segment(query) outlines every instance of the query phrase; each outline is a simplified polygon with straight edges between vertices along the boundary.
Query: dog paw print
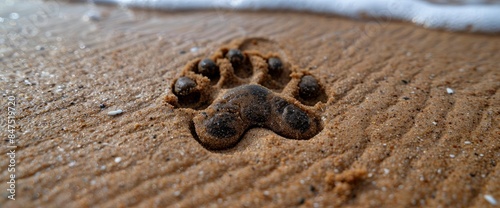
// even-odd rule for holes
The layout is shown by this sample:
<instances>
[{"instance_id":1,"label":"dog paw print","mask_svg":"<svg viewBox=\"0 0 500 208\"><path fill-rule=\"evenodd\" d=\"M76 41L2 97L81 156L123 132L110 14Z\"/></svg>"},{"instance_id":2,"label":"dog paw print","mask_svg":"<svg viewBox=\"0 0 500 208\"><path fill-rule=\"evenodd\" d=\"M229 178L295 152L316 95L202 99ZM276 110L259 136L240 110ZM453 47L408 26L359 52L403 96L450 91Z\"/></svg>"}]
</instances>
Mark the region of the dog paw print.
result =
<instances>
[{"instance_id":1,"label":"dog paw print","mask_svg":"<svg viewBox=\"0 0 500 208\"><path fill-rule=\"evenodd\" d=\"M192 111L192 134L203 147L213 150L220 150L233 147L239 142L247 130L257 127L269 129L277 134L289 139L304 140L309 139L319 133L323 127L319 116L321 103L326 102L327 97L324 88L317 78L305 71L301 71L284 60L284 55L274 43L265 39L247 39L239 41L235 41L219 49L210 57L190 61L184 68L178 77L174 79L168 91L166 102L178 108L188 109Z\"/></svg>"}]
</instances>

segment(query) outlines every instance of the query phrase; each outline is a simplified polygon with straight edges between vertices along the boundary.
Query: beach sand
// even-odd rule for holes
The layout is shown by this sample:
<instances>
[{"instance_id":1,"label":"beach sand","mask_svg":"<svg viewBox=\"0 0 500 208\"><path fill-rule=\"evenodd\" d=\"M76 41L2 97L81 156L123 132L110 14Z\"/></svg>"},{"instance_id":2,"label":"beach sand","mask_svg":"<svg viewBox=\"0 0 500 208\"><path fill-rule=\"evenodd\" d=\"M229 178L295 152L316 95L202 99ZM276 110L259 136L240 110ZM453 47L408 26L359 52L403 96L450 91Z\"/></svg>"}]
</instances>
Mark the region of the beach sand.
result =
<instances>
[{"instance_id":1,"label":"beach sand","mask_svg":"<svg viewBox=\"0 0 500 208\"><path fill-rule=\"evenodd\" d=\"M0 165L1 207L167 207L297 207L494 207L489 197L500 201L500 93L500 36L430 30L404 22L351 19L310 13L265 11L261 12L208 11L156 12L119 7L51 2L32 2L6 6L0 10L2 18L16 11L19 17L5 18L1 25L3 46L0 51L2 121L6 121L8 96L16 97L16 201L8 199L9 162L7 154L11 149L7 139L2 140ZM194 110L174 107L166 102L173 81L190 61L211 56L222 47L235 40L259 40L247 48L267 53L277 53L290 66L307 72L318 78L327 95L319 114L324 129L308 140L287 139L265 128L250 128L235 147L219 151L206 150L192 135L189 124ZM111 116L107 113L122 109L122 114ZM8 134L3 125L0 137L7 138Z\"/></svg>"}]
</instances>

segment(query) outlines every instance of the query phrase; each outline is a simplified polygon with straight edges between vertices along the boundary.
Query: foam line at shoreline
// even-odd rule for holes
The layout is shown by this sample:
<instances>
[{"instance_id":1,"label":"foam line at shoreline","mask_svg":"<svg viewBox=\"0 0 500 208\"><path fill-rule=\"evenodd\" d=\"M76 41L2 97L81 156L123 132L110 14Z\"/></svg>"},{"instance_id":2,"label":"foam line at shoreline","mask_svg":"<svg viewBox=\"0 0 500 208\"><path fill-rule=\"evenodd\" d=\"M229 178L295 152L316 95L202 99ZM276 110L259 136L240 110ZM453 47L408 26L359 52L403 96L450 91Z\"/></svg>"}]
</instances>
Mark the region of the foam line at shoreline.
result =
<instances>
[{"instance_id":1,"label":"foam line at shoreline","mask_svg":"<svg viewBox=\"0 0 500 208\"><path fill-rule=\"evenodd\" d=\"M163 10L190 10L213 9L246 10L282 10L305 11L334 14L354 18L359 18L361 13L369 17L400 20L408 21L428 28L445 29L455 31L490 32L500 32L500 5L473 4L459 5L454 5L436 4L415 0L358 0L354 1L340 0L275 0L271 1L267 0L95 0L96 3L111 3L135 7Z\"/></svg>"}]
</instances>

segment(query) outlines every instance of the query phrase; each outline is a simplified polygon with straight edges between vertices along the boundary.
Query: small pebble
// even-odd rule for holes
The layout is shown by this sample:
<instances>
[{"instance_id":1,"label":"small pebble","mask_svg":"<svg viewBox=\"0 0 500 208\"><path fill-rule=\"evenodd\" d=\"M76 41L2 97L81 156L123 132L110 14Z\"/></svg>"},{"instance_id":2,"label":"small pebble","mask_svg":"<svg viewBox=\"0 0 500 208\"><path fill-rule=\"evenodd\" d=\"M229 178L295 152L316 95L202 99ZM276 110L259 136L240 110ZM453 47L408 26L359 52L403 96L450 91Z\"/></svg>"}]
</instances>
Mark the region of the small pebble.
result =
<instances>
[{"instance_id":1,"label":"small pebble","mask_svg":"<svg viewBox=\"0 0 500 208\"><path fill-rule=\"evenodd\" d=\"M470 141L466 141L463 143L467 144L471 144L471 142Z\"/></svg>"},{"instance_id":2,"label":"small pebble","mask_svg":"<svg viewBox=\"0 0 500 208\"><path fill-rule=\"evenodd\" d=\"M274 76L277 75L281 74L281 73L283 70L283 65L280 59L275 57L272 57L268 59L269 73L270 74Z\"/></svg>"},{"instance_id":3,"label":"small pebble","mask_svg":"<svg viewBox=\"0 0 500 208\"><path fill-rule=\"evenodd\" d=\"M101 109L106 108L106 105L104 104L100 104L99 106Z\"/></svg>"},{"instance_id":4,"label":"small pebble","mask_svg":"<svg viewBox=\"0 0 500 208\"><path fill-rule=\"evenodd\" d=\"M207 77L211 78L218 74L218 68L215 62L210 59L206 58L206 59L201 60L198 65L198 72L203 75Z\"/></svg>"},{"instance_id":5,"label":"small pebble","mask_svg":"<svg viewBox=\"0 0 500 208\"><path fill-rule=\"evenodd\" d=\"M96 10L90 10L86 12L82 18L85 21L97 21L101 20L102 16L100 12Z\"/></svg>"},{"instance_id":6,"label":"small pebble","mask_svg":"<svg viewBox=\"0 0 500 208\"><path fill-rule=\"evenodd\" d=\"M487 194L485 195L484 196L485 200L487 201L492 205L496 205L498 204L496 200L492 195Z\"/></svg>"},{"instance_id":7,"label":"small pebble","mask_svg":"<svg viewBox=\"0 0 500 208\"><path fill-rule=\"evenodd\" d=\"M320 91L320 87L318 82L314 77L310 75L305 75L307 76L303 76L299 84L299 96L304 99L311 99L315 98L319 95Z\"/></svg>"},{"instance_id":8,"label":"small pebble","mask_svg":"<svg viewBox=\"0 0 500 208\"><path fill-rule=\"evenodd\" d=\"M18 13L12 12L14 13L10 13L9 16L10 19L15 20L19 19L20 15Z\"/></svg>"},{"instance_id":9,"label":"small pebble","mask_svg":"<svg viewBox=\"0 0 500 208\"><path fill-rule=\"evenodd\" d=\"M175 82L174 89L174 94L184 96L190 94L192 91L197 85L195 81L190 78L186 77L181 77Z\"/></svg>"},{"instance_id":10,"label":"small pebble","mask_svg":"<svg viewBox=\"0 0 500 208\"><path fill-rule=\"evenodd\" d=\"M454 90L450 88L446 88L447 93L450 94L454 94Z\"/></svg>"},{"instance_id":11,"label":"small pebble","mask_svg":"<svg viewBox=\"0 0 500 208\"><path fill-rule=\"evenodd\" d=\"M120 157L116 157L114 160L115 163L117 163L121 162L122 158Z\"/></svg>"},{"instance_id":12,"label":"small pebble","mask_svg":"<svg viewBox=\"0 0 500 208\"><path fill-rule=\"evenodd\" d=\"M123 113L123 110L119 109L114 111L109 111L108 114L109 116L113 116L118 115Z\"/></svg>"},{"instance_id":13,"label":"small pebble","mask_svg":"<svg viewBox=\"0 0 500 208\"><path fill-rule=\"evenodd\" d=\"M232 64L236 64L237 65L242 63L244 59L244 56L240 50L236 49L230 49L226 55L226 56Z\"/></svg>"}]
</instances>

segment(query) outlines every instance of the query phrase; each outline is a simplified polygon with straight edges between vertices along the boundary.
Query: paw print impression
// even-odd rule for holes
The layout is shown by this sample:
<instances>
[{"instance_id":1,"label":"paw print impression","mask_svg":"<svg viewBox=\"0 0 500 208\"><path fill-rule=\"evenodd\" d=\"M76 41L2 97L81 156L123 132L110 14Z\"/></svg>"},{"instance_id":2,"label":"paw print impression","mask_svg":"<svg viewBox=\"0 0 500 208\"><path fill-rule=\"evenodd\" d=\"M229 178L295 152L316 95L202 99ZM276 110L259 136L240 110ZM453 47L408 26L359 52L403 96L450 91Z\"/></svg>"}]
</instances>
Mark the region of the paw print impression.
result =
<instances>
[{"instance_id":1,"label":"paw print impression","mask_svg":"<svg viewBox=\"0 0 500 208\"><path fill-rule=\"evenodd\" d=\"M204 147L211 150L219 150L231 148L239 142L247 130L255 127L268 129L279 135L289 139L303 140L310 139L321 131L323 127L320 117L321 105L326 102L327 98L324 87L316 77L306 71L301 71L287 62L285 58L286 56L274 42L259 38L254 38L234 41L226 46L220 48L210 57L192 60L184 68L178 77L174 79L168 91L165 101L177 108L189 109L193 112L191 125L193 137Z\"/></svg>"}]
</instances>

